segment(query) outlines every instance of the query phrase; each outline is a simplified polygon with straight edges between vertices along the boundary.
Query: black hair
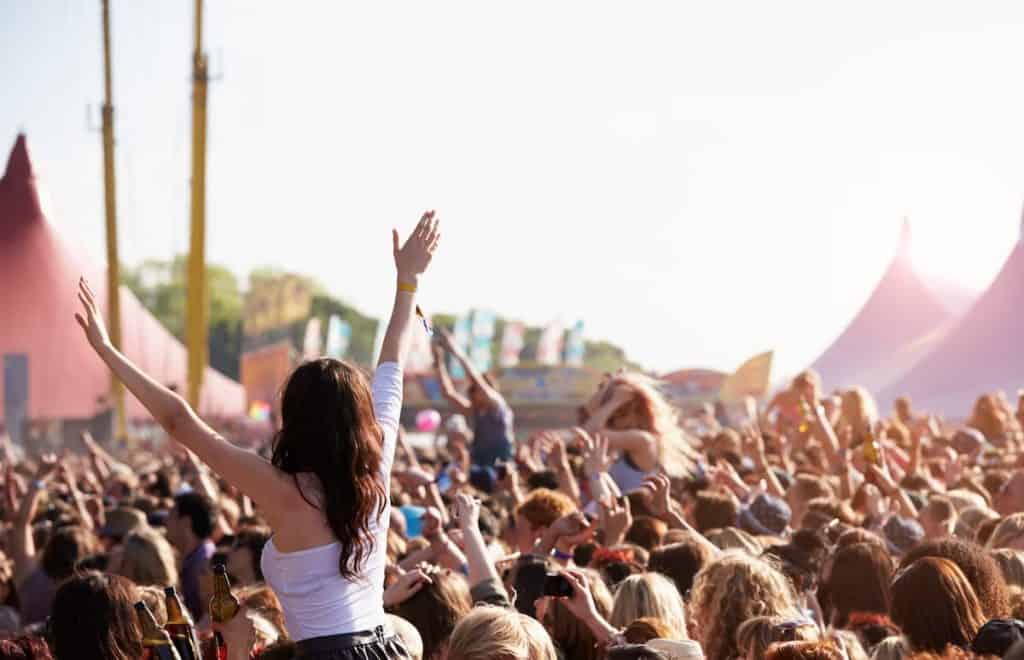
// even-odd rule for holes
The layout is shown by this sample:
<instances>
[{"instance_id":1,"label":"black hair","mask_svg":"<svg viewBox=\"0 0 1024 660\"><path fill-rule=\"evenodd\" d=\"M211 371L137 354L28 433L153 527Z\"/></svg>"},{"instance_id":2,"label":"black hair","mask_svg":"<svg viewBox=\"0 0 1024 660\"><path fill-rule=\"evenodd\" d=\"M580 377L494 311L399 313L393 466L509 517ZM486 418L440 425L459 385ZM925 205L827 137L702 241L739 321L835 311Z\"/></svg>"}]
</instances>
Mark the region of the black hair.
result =
<instances>
[{"instance_id":1,"label":"black hair","mask_svg":"<svg viewBox=\"0 0 1024 660\"><path fill-rule=\"evenodd\" d=\"M219 512L216 504L211 498L198 493L193 492L181 494L175 497L175 510L179 516L189 517L191 524L191 529L196 536L201 539L207 539L211 538L217 523Z\"/></svg>"}]
</instances>

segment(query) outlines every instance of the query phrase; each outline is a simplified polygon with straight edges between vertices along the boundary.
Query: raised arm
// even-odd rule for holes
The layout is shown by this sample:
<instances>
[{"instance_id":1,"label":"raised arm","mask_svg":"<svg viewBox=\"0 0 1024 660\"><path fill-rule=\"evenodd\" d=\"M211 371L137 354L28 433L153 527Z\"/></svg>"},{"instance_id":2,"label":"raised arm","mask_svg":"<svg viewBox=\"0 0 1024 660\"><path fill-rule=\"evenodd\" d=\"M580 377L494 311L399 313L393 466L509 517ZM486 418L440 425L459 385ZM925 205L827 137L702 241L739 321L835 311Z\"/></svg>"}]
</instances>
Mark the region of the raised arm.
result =
<instances>
[{"instance_id":1,"label":"raised arm","mask_svg":"<svg viewBox=\"0 0 1024 660\"><path fill-rule=\"evenodd\" d=\"M500 393L491 386L469 358L463 349L456 344L451 334L447 329L440 329L442 343L447 350L461 365L470 381L486 395L492 402L499 403L505 401Z\"/></svg>"},{"instance_id":2,"label":"raised arm","mask_svg":"<svg viewBox=\"0 0 1024 660\"><path fill-rule=\"evenodd\" d=\"M195 453L218 474L255 500L261 507L272 525L285 519L298 495L291 478L275 468L263 457L236 447L225 440L202 420L181 397L149 376L111 345L92 291L83 278L80 283L78 296L83 306L83 313L76 314L76 319L94 350L116 376L142 404L171 437Z\"/></svg>"},{"instance_id":3,"label":"raised arm","mask_svg":"<svg viewBox=\"0 0 1024 660\"><path fill-rule=\"evenodd\" d=\"M471 404L468 398L460 393L455 387L451 377L445 364L445 350L440 346L435 344L434 349L435 367L437 371L440 386L442 394L452 407L459 413L465 415L471 415Z\"/></svg>"},{"instance_id":4,"label":"raised arm","mask_svg":"<svg viewBox=\"0 0 1024 660\"><path fill-rule=\"evenodd\" d=\"M397 230L393 230L393 253L397 274L397 289L391 318L383 341L379 364L394 363L402 365L416 324L415 319L416 310L415 297L420 278L429 265L440 240L439 222L434 211L426 211L410 236L401 246Z\"/></svg>"}]
</instances>

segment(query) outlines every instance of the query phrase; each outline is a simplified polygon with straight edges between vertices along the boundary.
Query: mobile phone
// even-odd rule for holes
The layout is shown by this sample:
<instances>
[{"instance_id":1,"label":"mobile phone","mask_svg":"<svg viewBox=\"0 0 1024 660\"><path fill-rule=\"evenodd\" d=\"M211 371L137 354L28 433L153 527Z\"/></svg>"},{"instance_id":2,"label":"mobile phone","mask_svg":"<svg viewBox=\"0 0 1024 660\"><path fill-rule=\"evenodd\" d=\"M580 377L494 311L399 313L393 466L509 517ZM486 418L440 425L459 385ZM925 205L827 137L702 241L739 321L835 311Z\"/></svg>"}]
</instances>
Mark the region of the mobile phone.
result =
<instances>
[{"instance_id":1,"label":"mobile phone","mask_svg":"<svg viewBox=\"0 0 1024 660\"><path fill-rule=\"evenodd\" d=\"M573 594L573 587L566 577L557 573L547 573L545 576L542 589L542 596L565 597L571 597Z\"/></svg>"}]
</instances>

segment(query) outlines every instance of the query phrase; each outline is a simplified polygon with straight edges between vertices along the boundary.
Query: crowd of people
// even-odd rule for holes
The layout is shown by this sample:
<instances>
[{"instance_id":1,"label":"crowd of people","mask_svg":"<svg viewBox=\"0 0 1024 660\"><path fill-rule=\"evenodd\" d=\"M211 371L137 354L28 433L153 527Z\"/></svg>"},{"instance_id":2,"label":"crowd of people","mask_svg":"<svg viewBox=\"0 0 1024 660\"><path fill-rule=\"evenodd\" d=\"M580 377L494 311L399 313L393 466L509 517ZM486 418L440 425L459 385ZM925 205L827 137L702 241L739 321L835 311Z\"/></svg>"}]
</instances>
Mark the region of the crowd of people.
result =
<instances>
[{"instance_id":1,"label":"crowd of people","mask_svg":"<svg viewBox=\"0 0 1024 660\"><path fill-rule=\"evenodd\" d=\"M80 285L83 334L103 360L175 442L119 454L90 438L57 457L3 444L4 525L0 579L0 658L119 659L145 658L144 632L134 606L144 601L161 625L168 620L164 588L176 587L203 640L218 635L230 658L350 660L409 658L432 660L867 660L997 657L1024 659L1024 394L1015 406L1002 394L983 394L965 423L952 425L902 399L887 417L861 387L825 394L815 373L804 372L762 409L752 405L739 419L726 419L710 406L683 414L668 403L654 380L637 373L610 373L579 411L578 427L539 432L516 440L514 412L496 387L438 327L436 348L439 378L451 411L434 446L411 446L401 426L403 361L412 333L425 331L416 318L415 293L440 241L438 219L428 211L404 244L395 233L396 296L379 363L371 377L346 362L323 358L301 364L282 387L278 430L263 453L238 448L199 418L178 395L151 379L111 345L87 282ZM211 616L215 567L224 566L241 608L233 617ZM468 391L460 391L445 368L448 353L464 367Z\"/></svg>"}]
</instances>

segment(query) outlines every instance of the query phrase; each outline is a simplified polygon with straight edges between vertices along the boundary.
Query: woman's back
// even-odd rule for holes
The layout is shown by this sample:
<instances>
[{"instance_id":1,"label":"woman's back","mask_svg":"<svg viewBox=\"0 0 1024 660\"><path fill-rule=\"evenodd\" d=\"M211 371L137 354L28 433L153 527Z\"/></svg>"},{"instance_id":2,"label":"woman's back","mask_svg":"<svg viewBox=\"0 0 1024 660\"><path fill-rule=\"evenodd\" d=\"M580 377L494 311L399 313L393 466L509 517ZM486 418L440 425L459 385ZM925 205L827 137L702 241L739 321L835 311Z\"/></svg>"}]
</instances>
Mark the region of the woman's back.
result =
<instances>
[{"instance_id":1,"label":"woman's back","mask_svg":"<svg viewBox=\"0 0 1024 660\"><path fill-rule=\"evenodd\" d=\"M296 640L370 630L384 624L383 595L386 558L386 537L390 512L388 497L389 476L394 454L402 400L402 371L395 363L381 364L374 377L372 392L375 415L383 433L383 443L379 476L384 485L385 501L382 509L375 509L369 523L372 545L355 579L344 578L338 571L342 545L336 541L286 552L277 549L274 537L267 542L261 560L261 566L267 582L274 590L281 602L290 636ZM315 535L330 538L330 530L319 511L311 507L296 516L295 526L308 525L310 513L321 517Z\"/></svg>"}]
</instances>

